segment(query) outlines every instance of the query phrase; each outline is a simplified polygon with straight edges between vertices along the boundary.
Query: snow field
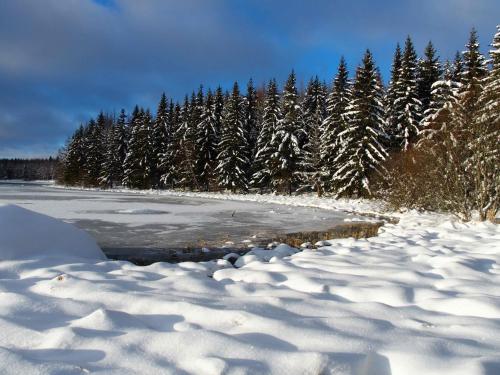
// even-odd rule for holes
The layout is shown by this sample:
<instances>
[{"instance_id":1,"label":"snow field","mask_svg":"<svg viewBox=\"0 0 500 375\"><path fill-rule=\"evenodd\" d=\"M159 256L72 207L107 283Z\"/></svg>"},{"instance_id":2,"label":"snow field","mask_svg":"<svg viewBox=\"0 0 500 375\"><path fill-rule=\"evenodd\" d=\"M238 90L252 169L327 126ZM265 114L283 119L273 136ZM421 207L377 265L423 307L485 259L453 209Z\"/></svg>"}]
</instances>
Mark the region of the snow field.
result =
<instances>
[{"instance_id":1,"label":"snow field","mask_svg":"<svg viewBox=\"0 0 500 375\"><path fill-rule=\"evenodd\" d=\"M401 216L399 225L388 224L381 228L379 237L361 240L335 238L317 250L305 249L300 252L285 245L269 250L256 249L237 260L238 269L225 260L201 263L155 264L142 268L126 262L104 261L96 253L96 259L59 256L7 258L2 255L0 266L0 374L71 374L94 373L118 374L306 374L400 375L425 374L494 375L500 373L500 229L491 223L453 223L449 217L411 212ZM37 241L40 245L51 247L45 241Z\"/></svg>"}]
</instances>

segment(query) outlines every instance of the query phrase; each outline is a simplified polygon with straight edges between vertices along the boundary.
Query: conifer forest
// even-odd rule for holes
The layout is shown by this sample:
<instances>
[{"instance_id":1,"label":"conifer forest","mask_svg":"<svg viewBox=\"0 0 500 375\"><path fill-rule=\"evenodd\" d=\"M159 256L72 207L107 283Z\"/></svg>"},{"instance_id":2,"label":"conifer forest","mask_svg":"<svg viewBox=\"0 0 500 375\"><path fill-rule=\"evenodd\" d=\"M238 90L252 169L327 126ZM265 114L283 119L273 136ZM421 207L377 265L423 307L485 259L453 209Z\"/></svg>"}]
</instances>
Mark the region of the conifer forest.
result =
<instances>
[{"instance_id":1,"label":"conifer forest","mask_svg":"<svg viewBox=\"0 0 500 375\"><path fill-rule=\"evenodd\" d=\"M430 41L422 54L418 54L410 37L395 49L390 77L386 85L370 49L352 72L342 57L332 81L326 82L316 76L310 79L305 90L299 90L296 75L292 70L283 86L273 78L263 87L257 87L251 79L243 88L237 81L230 90L200 87L178 103L162 94L155 112L140 106L113 114L103 112L78 128L59 155L58 181L66 185L108 188L122 186L133 189L170 189L291 194L309 192L337 197L356 198L382 198L395 207L451 211L466 219L477 209L482 220L495 217L500 205L500 26L498 26L487 55L481 53L476 31L472 30L463 52L458 52L452 61L443 61Z\"/></svg>"}]
</instances>

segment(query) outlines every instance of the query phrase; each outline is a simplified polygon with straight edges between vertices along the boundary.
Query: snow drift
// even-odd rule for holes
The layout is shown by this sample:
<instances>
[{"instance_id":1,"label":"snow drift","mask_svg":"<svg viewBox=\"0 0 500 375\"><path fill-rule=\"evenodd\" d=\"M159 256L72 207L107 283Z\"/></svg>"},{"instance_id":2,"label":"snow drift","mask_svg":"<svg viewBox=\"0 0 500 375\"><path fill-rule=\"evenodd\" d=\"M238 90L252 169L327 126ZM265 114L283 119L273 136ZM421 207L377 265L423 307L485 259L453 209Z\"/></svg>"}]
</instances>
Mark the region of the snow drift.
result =
<instances>
[{"instance_id":1,"label":"snow drift","mask_svg":"<svg viewBox=\"0 0 500 375\"><path fill-rule=\"evenodd\" d=\"M92 237L85 232L69 224L45 215L34 212L15 205L0 205L0 260L29 259L41 257L56 257L61 259L74 258L97 260L107 259Z\"/></svg>"},{"instance_id":2,"label":"snow drift","mask_svg":"<svg viewBox=\"0 0 500 375\"><path fill-rule=\"evenodd\" d=\"M157 263L144 267L117 261L101 261L102 254L92 240L74 227L14 206L3 206L0 210L0 374L204 374L414 375L500 375L500 226L492 224L451 222L449 217L406 212L397 225L388 224L381 228L378 237L356 240L351 238L326 241L322 248L298 250L283 245L271 251L260 249L238 259L238 268L233 268L228 260L198 263L188 262L176 264ZM40 258L41 253L59 257Z\"/></svg>"}]
</instances>

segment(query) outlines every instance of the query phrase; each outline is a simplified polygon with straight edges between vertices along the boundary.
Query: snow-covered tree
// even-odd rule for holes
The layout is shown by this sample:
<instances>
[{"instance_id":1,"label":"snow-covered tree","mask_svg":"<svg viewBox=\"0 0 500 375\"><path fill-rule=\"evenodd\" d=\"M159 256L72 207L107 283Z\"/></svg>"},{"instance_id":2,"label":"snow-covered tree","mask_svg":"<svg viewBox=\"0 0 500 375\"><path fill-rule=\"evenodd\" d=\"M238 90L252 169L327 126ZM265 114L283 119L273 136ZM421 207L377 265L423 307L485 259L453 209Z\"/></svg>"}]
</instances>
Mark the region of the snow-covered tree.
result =
<instances>
[{"instance_id":1,"label":"snow-covered tree","mask_svg":"<svg viewBox=\"0 0 500 375\"><path fill-rule=\"evenodd\" d=\"M247 149L247 158L251 167L255 158L257 140L259 132L259 118L258 111L257 94L252 79L250 79L247 86L247 92L245 98L245 135L247 139L248 148ZM251 179L251 174L252 168L248 168L248 179Z\"/></svg>"},{"instance_id":2,"label":"snow-covered tree","mask_svg":"<svg viewBox=\"0 0 500 375\"><path fill-rule=\"evenodd\" d=\"M401 69L399 76L399 81L396 91L396 97L394 104L396 115L396 132L400 147L404 150L408 150L411 145L416 141L420 131L420 123L422 116L422 104L419 99L417 82L418 78L418 67L417 56L410 37L408 37L405 42L405 46L402 58Z\"/></svg>"},{"instance_id":3,"label":"snow-covered tree","mask_svg":"<svg viewBox=\"0 0 500 375\"><path fill-rule=\"evenodd\" d=\"M482 89L479 99L478 112L473 128L473 134L470 145L471 151L471 156L469 160L469 170L473 178L473 184L475 192L476 206L482 220L495 218L500 208L500 90L500 26L499 24L490 49L491 63L491 70L486 78L482 82ZM481 58L478 56L474 65L478 72L479 76L483 75ZM468 77L473 77L470 71ZM471 53L466 57L471 57Z\"/></svg>"},{"instance_id":4,"label":"snow-covered tree","mask_svg":"<svg viewBox=\"0 0 500 375\"><path fill-rule=\"evenodd\" d=\"M386 143L389 149L395 150L399 150L400 144L398 137L399 134L398 129L399 107L395 105L396 99L398 98L400 83L400 77L402 65L402 52L399 43L398 43L394 54L391 71L391 77L387 91L385 101L387 120L386 118L385 132L389 135Z\"/></svg>"},{"instance_id":5,"label":"snow-covered tree","mask_svg":"<svg viewBox=\"0 0 500 375\"><path fill-rule=\"evenodd\" d=\"M440 80L441 74L441 65L432 42L429 42L426 47L424 53L424 58L419 61L418 90L418 96L422 106L422 113L425 113L429 107L431 102L432 86L435 83Z\"/></svg>"},{"instance_id":6,"label":"snow-covered tree","mask_svg":"<svg viewBox=\"0 0 500 375\"><path fill-rule=\"evenodd\" d=\"M278 123L272 141L272 147L274 151L271 157L272 170L271 170L273 190L280 192L286 192L290 195L298 183L300 175L299 171L302 154L299 145L299 139L304 134L302 114L297 91L295 73L292 71L288 78L284 88L282 99L282 118Z\"/></svg>"},{"instance_id":7,"label":"snow-covered tree","mask_svg":"<svg viewBox=\"0 0 500 375\"><path fill-rule=\"evenodd\" d=\"M323 186L324 190L331 192L335 190L333 182L333 177L340 165L344 163L344 159L338 157L342 147L344 136L348 133L344 132L348 127L347 108L350 104L352 93L348 69L344 58L342 56L333 84L332 89L327 99L327 116L323 122L322 127L323 132L321 136L321 149Z\"/></svg>"},{"instance_id":8,"label":"snow-covered tree","mask_svg":"<svg viewBox=\"0 0 500 375\"><path fill-rule=\"evenodd\" d=\"M179 172L179 168L182 158L182 151L181 147L182 139L182 135L179 129L181 122L181 108L178 102L175 106L171 100L170 104L168 122L169 128L168 132L169 134L168 141L165 152L159 156L160 160L160 167L163 172L161 179L161 185L172 188L176 188L180 179Z\"/></svg>"},{"instance_id":9,"label":"snow-covered tree","mask_svg":"<svg viewBox=\"0 0 500 375\"><path fill-rule=\"evenodd\" d=\"M453 82L449 84L450 88L445 86L451 99L439 110L435 113L430 122L430 129L426 129L426 137L421 140L419 147L432 156L432 164L427 166L430 175L434 175L438 186L435 193L440 195L439 208L444 209L449 209L460 214L465 219L469 219L473 209L485 208L484 214L487 210L488 204L484 205L478 204L478 199L484 203L486 195L481 195L483 185L492 175L488 166L492 149L498 149L498 138L494 146L490 149L491 142L489 137L492 133L488 131L490 125L482 125L480 111L487 105L479 101L483 88L484 80L488 73L484 57L480 54L476 33L472 30L469 41L463 54L463 60L456 59L452 78L461 80L460 86Z\"/></svg>"},{"instance_id":10,"label":"snow-covered tree","mask_svg":"<svg viewBox=\"0 0 500 375\"><path fill-rule=\"evenodd\" d=\"M277 128L279 122L281 118L280 97L276 82L273 78L268 85L264 103L263 115L256 147L257 149L254 164L254 173L252 177L252 185L261 189L261 190L269 188L271 182L272 156L275 152L273 148L272 140Z\"/></svg>"},{"instance_id":11,"label":"snow-covered tree","mask_svg":"<svg viewBox=\"0 0 500 375\"><path fill-rule=\"evenodd\" d=\"M88 186L97 186L99 183L99 179L101 175L102 167L105 156L104 138L105 134L107 119L103 112L101 111L98 116L96 121L90 120L86 134L86 139L85 150L86 154L85 163L85 172L84 183Z\"/></svg>"},{"instance_id":12,"label":"snow-covered tree","mask_svg":"<svg viewBox=\"0 0 500 375\"><path fill-rule=\"evenodd\" d=\"M182 108L180 125L177 130L180 142L179 146L181 155L178 156L179 164L177 164L178 185L186 189L193 189L194 187L198 187L197 181L196 158L196 151L197 129L195 120L200 118L198 109L192 107L197 107L197 99L195 94L193 92L190 102L188 96L185 97L184 104Z\"/></svg>"},{"instance_id":13,"label":"snow-covered tree","mask_svg":"<svg viewBox=\"0 0 500 375\"><path fill-rule=\"evenodd\" d=\"M233 88L232 94L226 104L224 110L221 139L219 146L219 153L217 157L218 164L216 169L218 184L223 188L231 190L233 192L240 191L244 191L248 190L247 171L248 166L247 151L248 146L244 128L245 120L245 114L244 101L240 94L239 88L237 82L235 82Z\"/></svg>"},{"instance_id":14,"label":"snow-covered tree","mask_svg":"<svg viewBox=\"0 0 500 375\"><path fill-rule=\"evenodd\" d=\"M123 167L127 152L128 136L129 133L127 117L126 113L124 109L122 109L119 116L115 126L115 141L117 146L116 153L116 157L115 162L120 165L120 170L117 176L116 182L120 183L123 179Z\"/></svg>"},{"instance_id":15,"label":"snow-covered tree","mask_svg":"<svg viewBox=\"0 0 500 375\"><path fill-rule=\"evenodd\" d=\"M127 155L124 164L124 174L123 183L126 187L144 189L150 188L151 184L150 176L151 156L151 132L152 120L150 112L136 106L133 112L132 116L129 142Z\"/></svg>"},{"instance_id":16,"label":"snow-covered tree","mask_svg":"<svg viewBox=\"0 0 500 375\"><path fill-rule=\"evenodd\" d=\"M155 120L153 124L152 131L151 158L151 180L152 186L158 188L161 182L161 177L164 173L161 166L160 154L161 155L165 153L169 141L168 137L171 135L167 132L169 127L168 120L169 116L168 111L168 102L165 93L162 93L158 106Z\"/></svg>"},{"instance_id":17,"label":"snow-covered tree","mask_svg":"<svg viewBox=\"0 0 500 375\"><path fill-rule=\"evenodd\" d=\"M197 167L199 184L201 189L208 191L211 183L214 177L214 173L217 153L218 140L218 136L214 97L210 89L207 94L202 113L200 123L198 124L197 135Z\"/></svg>"},{"instance_id":18,"label":"snow-covered tree","mask_svg":"<svg viewBox=\"0 0 500 375\"><path fill-rule=\"evenodd\" d=\"M372 195L370 184L370 177L375 174L381 174L383 170L381 166L387 155L381 140L385 137L383 130L385 121L384 117L383 90L380 86L378 69L375 65L371 52L367 49L362 64L357 68L352 94L352 99L347 108L348 122L348 127L339 134L342 140L338 155L334 162L339 165L332 179L337 188L336 196L347 196L366 197Z\"/></svg>"},{"instance_id":19,"label":"snow-covered tree","mask_svg":"<svg viewBox=\"0 0 500 375\"><path fill-rule=\"evenodd\" d=\"M421 138L428 138L430 134L436 131L434 124L438 122L444 123L453 102L456 101L458 94L459 82L454 82L453 67L449 61L446 61L443 68L443 75L441 79L433 83L431 90L431 99L428 107L424 114L424 117L422 123L422 129Z\"/></svg>"},{"instance_id":20,"label":"snow-covered tree","mask_svg":"<svg viewBox=\"0 0 500 375\"><path fill-rule=\"evenodd\" d=\"M323 85L317 76L309 81L302 105L304 132L303 142L301 148L303 156L300 166L301 180L301 190L309 190L316 191L319 196L323 194L322 171L321 142L321 138L323 131L322 125L326 117L326 93Z\"/></svg>"},{"instance_id":21,"label":"snow-covered tree","mask_svg":"<svg viewBox=\"0 0 500 375\"><path fill-rule=\"evenodd\" d=\"M106 128L103 136L105 153L103 162L101 170L101 174L99 180L101 186L108 187L113 187L115 183L119 181L122 169L122 165L120 163L118 155L119 144L118 143L116 127L117 125L113 123L110 128Z\"/></svg>"},{"instance_id":22,"label":"snow-covered tree","mask_svg":"<svg viewBox=\"0 0 500 375\"><path fill-rule=\"evenodd\" d=\"M461 53L457 50L453 63L453 81L455 82L459 82L461 85L462 79L462 75L464 67L463 65L463 61Z\"/></svg>"},{"instance_id":23,"label":"snow-covered tree","mask_svg":"<svg viewBox=\"0 0 500 375\"><path fill-rule=\"evenodd\" d=\"M85 129L81 124L70 139L64 153L63 166L63 182L68 185L76 185L81 183L82 175L82 167L85 161L84 139L85 135Z\"/></svg>"}]
</instances>

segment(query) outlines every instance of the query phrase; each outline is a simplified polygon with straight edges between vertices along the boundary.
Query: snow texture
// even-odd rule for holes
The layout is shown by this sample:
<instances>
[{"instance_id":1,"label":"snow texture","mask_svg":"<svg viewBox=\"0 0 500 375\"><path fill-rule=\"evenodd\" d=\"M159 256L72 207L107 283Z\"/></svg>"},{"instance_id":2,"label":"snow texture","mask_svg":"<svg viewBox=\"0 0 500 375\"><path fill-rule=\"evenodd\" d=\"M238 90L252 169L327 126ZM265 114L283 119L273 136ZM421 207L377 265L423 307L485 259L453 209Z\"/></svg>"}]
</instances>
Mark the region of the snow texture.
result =
<instances>
[{"instance_id":1,"label":"snow texture","mask_svg":"<svg viewBox=\"0 0 500 375\"><path fill-rule=\"evenodd\" d=\"M83 258L91 260L102 260L107 259L92 237L82 230L51 217L28 210L15 205L0 205L0 261L8 261L16 259L31 259L39 257L78 258Z\"/></svg>"},{"instance_id":2,"label":"snow texture","mask_svg":"<svg viewBox=\"0 0 500 375\"><path fill-rule=\"evenodd\" d=\"M0 373L5 374L270 374L419 375L423 374L492 375L500 373L500 228L490 223L461 223L444 216L410 212L402 215L399 224L385 224L378 237L367 239L332 239L316 250L299 251L282 244L272 251L257 249L237 260L239 268L234 268L227 260L199 263L157 263L143 268L126 262L70 259L61 256L80 248L95 249L95 245L85 235L64 244L52 230L62 228L60 233L82 234L69 226L12 206L5 206L0 209L2 252L6 249L4 238L16 230L53 256L59 251L60 258L38 258L4 259L0 264ZM41 224L48 228L46 234L38 228Z\"/></svg>"}]
</instances>

